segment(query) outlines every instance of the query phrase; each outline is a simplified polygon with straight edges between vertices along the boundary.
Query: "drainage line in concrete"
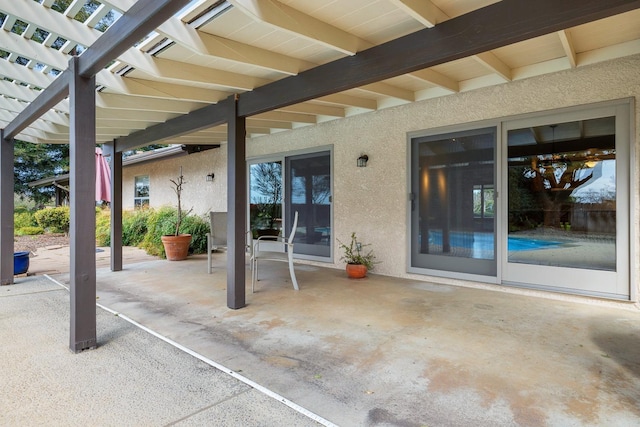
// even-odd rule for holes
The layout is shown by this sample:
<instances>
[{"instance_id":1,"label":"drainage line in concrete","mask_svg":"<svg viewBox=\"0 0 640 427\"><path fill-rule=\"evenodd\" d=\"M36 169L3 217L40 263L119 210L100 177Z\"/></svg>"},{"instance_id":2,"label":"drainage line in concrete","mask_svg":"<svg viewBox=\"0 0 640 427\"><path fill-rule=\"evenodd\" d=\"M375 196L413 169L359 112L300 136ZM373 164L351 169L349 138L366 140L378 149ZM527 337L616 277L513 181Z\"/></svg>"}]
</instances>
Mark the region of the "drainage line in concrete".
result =
<instances>
[{"instance_id":1,"label":"drainage line in concrete","mask_svg":"<svg viewBox=\"0 0 640 427\"><path fill-rule=\"evenodd\" d=\"M162 335L154 331L118 312L96 302L96 306L112 314L121 318L137 327L182 351L223 372L287 406L299 413L327 427L338 427L337 425L329 421L265 387L214 361ZM43 276L69 291L68 287L46 274Z\"/></svg>"}]
</instances>

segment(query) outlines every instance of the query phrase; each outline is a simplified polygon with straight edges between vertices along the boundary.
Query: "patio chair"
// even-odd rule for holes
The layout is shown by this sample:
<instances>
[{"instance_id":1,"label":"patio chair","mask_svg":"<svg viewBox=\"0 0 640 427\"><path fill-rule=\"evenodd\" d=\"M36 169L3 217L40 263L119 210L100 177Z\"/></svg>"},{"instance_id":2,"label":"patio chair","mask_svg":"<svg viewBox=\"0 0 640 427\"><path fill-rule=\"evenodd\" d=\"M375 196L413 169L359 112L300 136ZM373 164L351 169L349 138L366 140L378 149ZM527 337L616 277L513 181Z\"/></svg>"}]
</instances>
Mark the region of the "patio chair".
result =
<instances>
[{"instance_id":1,"label":"patio chair","mask_svg":"<svg viewBox=\"0 0 640 427\"><path fill-rule=\"evenodd\" d=\"M210 275L212 271L212 252L227 248L227 212L210 212L210 233L207 233L207 271Z\"/></svg>"},{"instance_id":2,"label":"patio chair","mask_svg":"<svg viewBox=\"0 0 640 427\"><path fill-rule=\"evenodd\" d=\"M295 290L299 290L299 288L295 274L293 262L293 250L294 246L293 242L297 227L298 219L298 213L296 210L294 217L292 228L288 238L280 236L262 236L254 240L253 252L251 256L252 282L252 292L255 292L255 282L258 281L258 271L259 261L283 261L288 262L291 279Z\"/></svg>"}]
</instances>

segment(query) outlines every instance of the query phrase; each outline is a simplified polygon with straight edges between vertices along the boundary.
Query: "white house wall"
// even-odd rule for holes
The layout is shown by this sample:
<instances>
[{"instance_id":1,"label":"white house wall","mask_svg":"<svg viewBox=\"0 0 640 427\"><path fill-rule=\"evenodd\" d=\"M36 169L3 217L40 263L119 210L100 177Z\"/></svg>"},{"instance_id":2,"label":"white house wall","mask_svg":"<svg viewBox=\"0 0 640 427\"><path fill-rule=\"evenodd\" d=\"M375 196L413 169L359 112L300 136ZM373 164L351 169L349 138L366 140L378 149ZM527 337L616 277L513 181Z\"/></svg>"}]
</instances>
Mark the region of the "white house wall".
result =
<instances>
[{"instance_id":1,"label":"white house wall","mask_svg":"<svg viewBox=\"0 0 640 427\"><path fill-rule=\"evenodd\" d=\"M333 200L335 238L346 240L354 230L361 240L371 244L380 262L375 272L386 275L424 280L425 276L407 274L407 201L409 190L407 186L407 133L417 131L507 117L522 114L632 97L640 100L640 55L625 58L457 94L394 107L247 140L247 157L252 158L318 147L333 146L334 177ZM151 188L150 202L152 206L174 203L174 196L169 193L168 178L177 176L181 164L187 183L184 194L185 205L203 214L211 210L226 210L226 146L202 153L125 168L123 182L124 207L133 207L133 176L150 174ZM632 195L634 242L638 242L639 194ZM636 108L633 142L638 150L640 116ZM363 152L370 157L366 168L356 168L356 159ZM638 282L639 261L632 259L633 279ZM437 277L437 282L470 285L466 282ZM216 176L214 183L205 182L205 174L214 172ZM638 182L638 162L633 166L633 182ZM335 247L335 267L343 268Z\"/></svg>"},{"instance_id":2,"label":"white house wall","mask_svg":"<svg viewBox=\"0 0 640 427\"><path fill-rule=\"evenodd\" d=\"M248 144L248 156L258 156L319 146L333 145L334 165L334 189L333 193L335 236L339 239L346 240L354 230L364 242L371 244L380 262L374 271L381 274L408 278L425 278L407 273L407 204L409 189L407 185L407 133L415 131L506 117L521 114L631 97L640 98L640 55L613 61L467 92L391 108L253 139ZM356 159L363 152L370 157L366 168L356 168ZM634 208L633 223L638 224L638 194L634 194L631 201ZM632 261L633 275L637 280L639 267L637 257ZM636 109L636 129L632 141L638 146L638 113ZM438 278L437 282L464 284L460 281ZM633 181L638 183L638 166L633 167ZM337 256L336 266L343 267Z\"/></svg>"}]
</instances>

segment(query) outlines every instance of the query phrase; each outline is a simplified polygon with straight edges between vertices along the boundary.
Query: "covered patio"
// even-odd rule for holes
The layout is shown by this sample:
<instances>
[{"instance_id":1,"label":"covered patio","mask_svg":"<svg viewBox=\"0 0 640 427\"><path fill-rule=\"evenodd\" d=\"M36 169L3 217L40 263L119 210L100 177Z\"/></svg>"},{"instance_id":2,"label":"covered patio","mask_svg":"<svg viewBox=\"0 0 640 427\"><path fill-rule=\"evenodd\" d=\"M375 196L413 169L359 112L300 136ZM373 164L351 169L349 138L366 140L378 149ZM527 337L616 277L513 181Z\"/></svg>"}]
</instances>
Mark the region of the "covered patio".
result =
<instances>
[{"instance_id":1,"label":"covered patio","mask_svg":"<svg viewBox=\"0 0 640 427\"><path fill-rule=\"evenodd\" d=\"M340 270L298 264L296 268L301 291L293 292L285 263L265 263L256 293L252 294L247 282L247 306L242 310L226 309L226 254L214 254L214 274L206 274L204 256L195 256L184 262L132 258L121 272L112 272L106 265L97 270L98 303L242 375L336 425L488 425L558 426L577 425L635 425L640 417L640 342L636 339L640 332L639 313L605 302L595 306L579 300L557 301L538 294L526 295L460 287L374 275L362 280L348 280ZM62 272L51 277L69 286L70 274ZM46 271L46 258L34 258L35 268ZM98 346L105 345L107 337L98 332ZM18 278L18 286L29 279Z\"/></svg>"},{"instance_id":2,"label":"covered patio","mask_svg":"<svg viewBox=\"0 0 640 427\"><path fill-rule=\"evenodd\" d=\"M73 19L86 2L74 1L62 12L51 10L54 1L0 0L4 21L0 38L8 50L3 66L0 156L0 283L13 285L13 141L70 143L71 235L69 272L53 277L70 287L70 349L76 353L102 344L96 323L96 301L244 375L339 425L634 425L640 417L640 323L638 319L638 213L637 116L640 0L497 1L417 2L407 0L330 2L318 9L316 1L106 0L82 22ZM616 117L615 126L626 145L619 162L627 167L619 217L626 246L617 245L622 303L504 287L496 260L489 284L470 273L440 275L437 284L433 269L411 270L412 219L415 194L411 191L408 135L412 132L491 122L495 134L505 133L501 117L555 112L585 105L625 111L588 118ZM180 263L152 260L127 264L122 247L122 152L160 142L192 145L222 143L224 155L229 251L215 256L214 274L206 274L204 255ZM322 150L336 148L328 163L344 173L331 182L336 195L327 262L307 260L295 265L301 290L293 292L285 264L264 264L257 292L250 294L245 246L248 156L265 157L293 150ZM112 172L112 244L108 268L95 265L93 161L96 143L110 153ZM381 274L350 282L337 267L336 239L363 224L383 259ZM104 34L93 28L113 9L122 15ZM536 143L556 142L526 123ZM356 169L355 160L368 152L371 166ZM48 30L41 44L28 38L39 30ZM463 151L463 158L467 161L475 152Z\"/></svg>"}]
</instances>

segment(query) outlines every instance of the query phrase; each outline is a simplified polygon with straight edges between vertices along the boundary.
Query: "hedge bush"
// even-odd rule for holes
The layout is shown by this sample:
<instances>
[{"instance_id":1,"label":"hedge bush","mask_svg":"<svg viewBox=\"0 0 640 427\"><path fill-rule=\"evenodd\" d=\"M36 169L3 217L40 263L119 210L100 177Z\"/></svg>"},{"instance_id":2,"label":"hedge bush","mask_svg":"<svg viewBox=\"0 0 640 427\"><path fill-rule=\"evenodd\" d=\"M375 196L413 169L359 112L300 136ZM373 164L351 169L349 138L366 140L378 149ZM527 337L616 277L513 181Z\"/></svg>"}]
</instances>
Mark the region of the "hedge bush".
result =
<instances>
[{"instance_id":1,"label":"hedge bush","mask_svg":"<svg viewBox=\"0 0 640 427\"><path fill-rule=\"evenodd\" d=\"M33 213L26 210L21 210L20 212L16 211L14 213L14 229L19 229L27 227L34 227L38 225L36 221L35 217Z\"/></svg>"},{"instance_id":2,"label":"hedge bush","mask_svg":"<svg viewBox=\"0 0 640 427\"><path fill-rule=\"evenodd\" d=\"M15 229L14 235L18 236L35 235L43 234L45 230L41 227L37 226L26 226Z\"/></svg>"},{"instance_id":3,"label":"hedge bush","mask_svg":"<svg viewBox=\"0 0 640 427\"><path fill-rule=\"evenodd\" d=\"M35 212L34 216L38 225L50 233L63 233L68 234L70 226L70 207L60 206L62 207L48 208Z\"/></svg>"},{"instance_id":4,"label":"hedge bush","mask_svg":"<svg viewBox=\"0 0 640 427\"><path fill-rule=\"evenodd\" d=\"M110 237L111 233L110 226L110 212L108 209L104 209L96 208L96 242L97 246L110 246Z\"/></svg>"},{"instance_id":5,"label":"hedge bush","mask_svg":"<svg viewBox=\"0 0 640 427\"><path fill-rule=\"evenodd\" d=\"M145 208L132 211L127 211L123 213L123 246L139 246L143 242L148 230L148 221L153 212L150 208Z\"/></svg>"},{"instance_id":6,"label":"hedge bush","mask_svg":"<svg viewBox=\"0 0 640 427\"><path fill-rule=\"evenodd\" d=\"M125 213L123 217L123 245L139 246L151 255L166 258L164 248L160 236L173 234L177 217L177 209L166 206L158 209L146 209ZM206 235L209 231L209 223L196 215L187 215L183 220L180 232L193 235L189 252L195 254L206 252Z\"/></svg>"}]
</instances>

